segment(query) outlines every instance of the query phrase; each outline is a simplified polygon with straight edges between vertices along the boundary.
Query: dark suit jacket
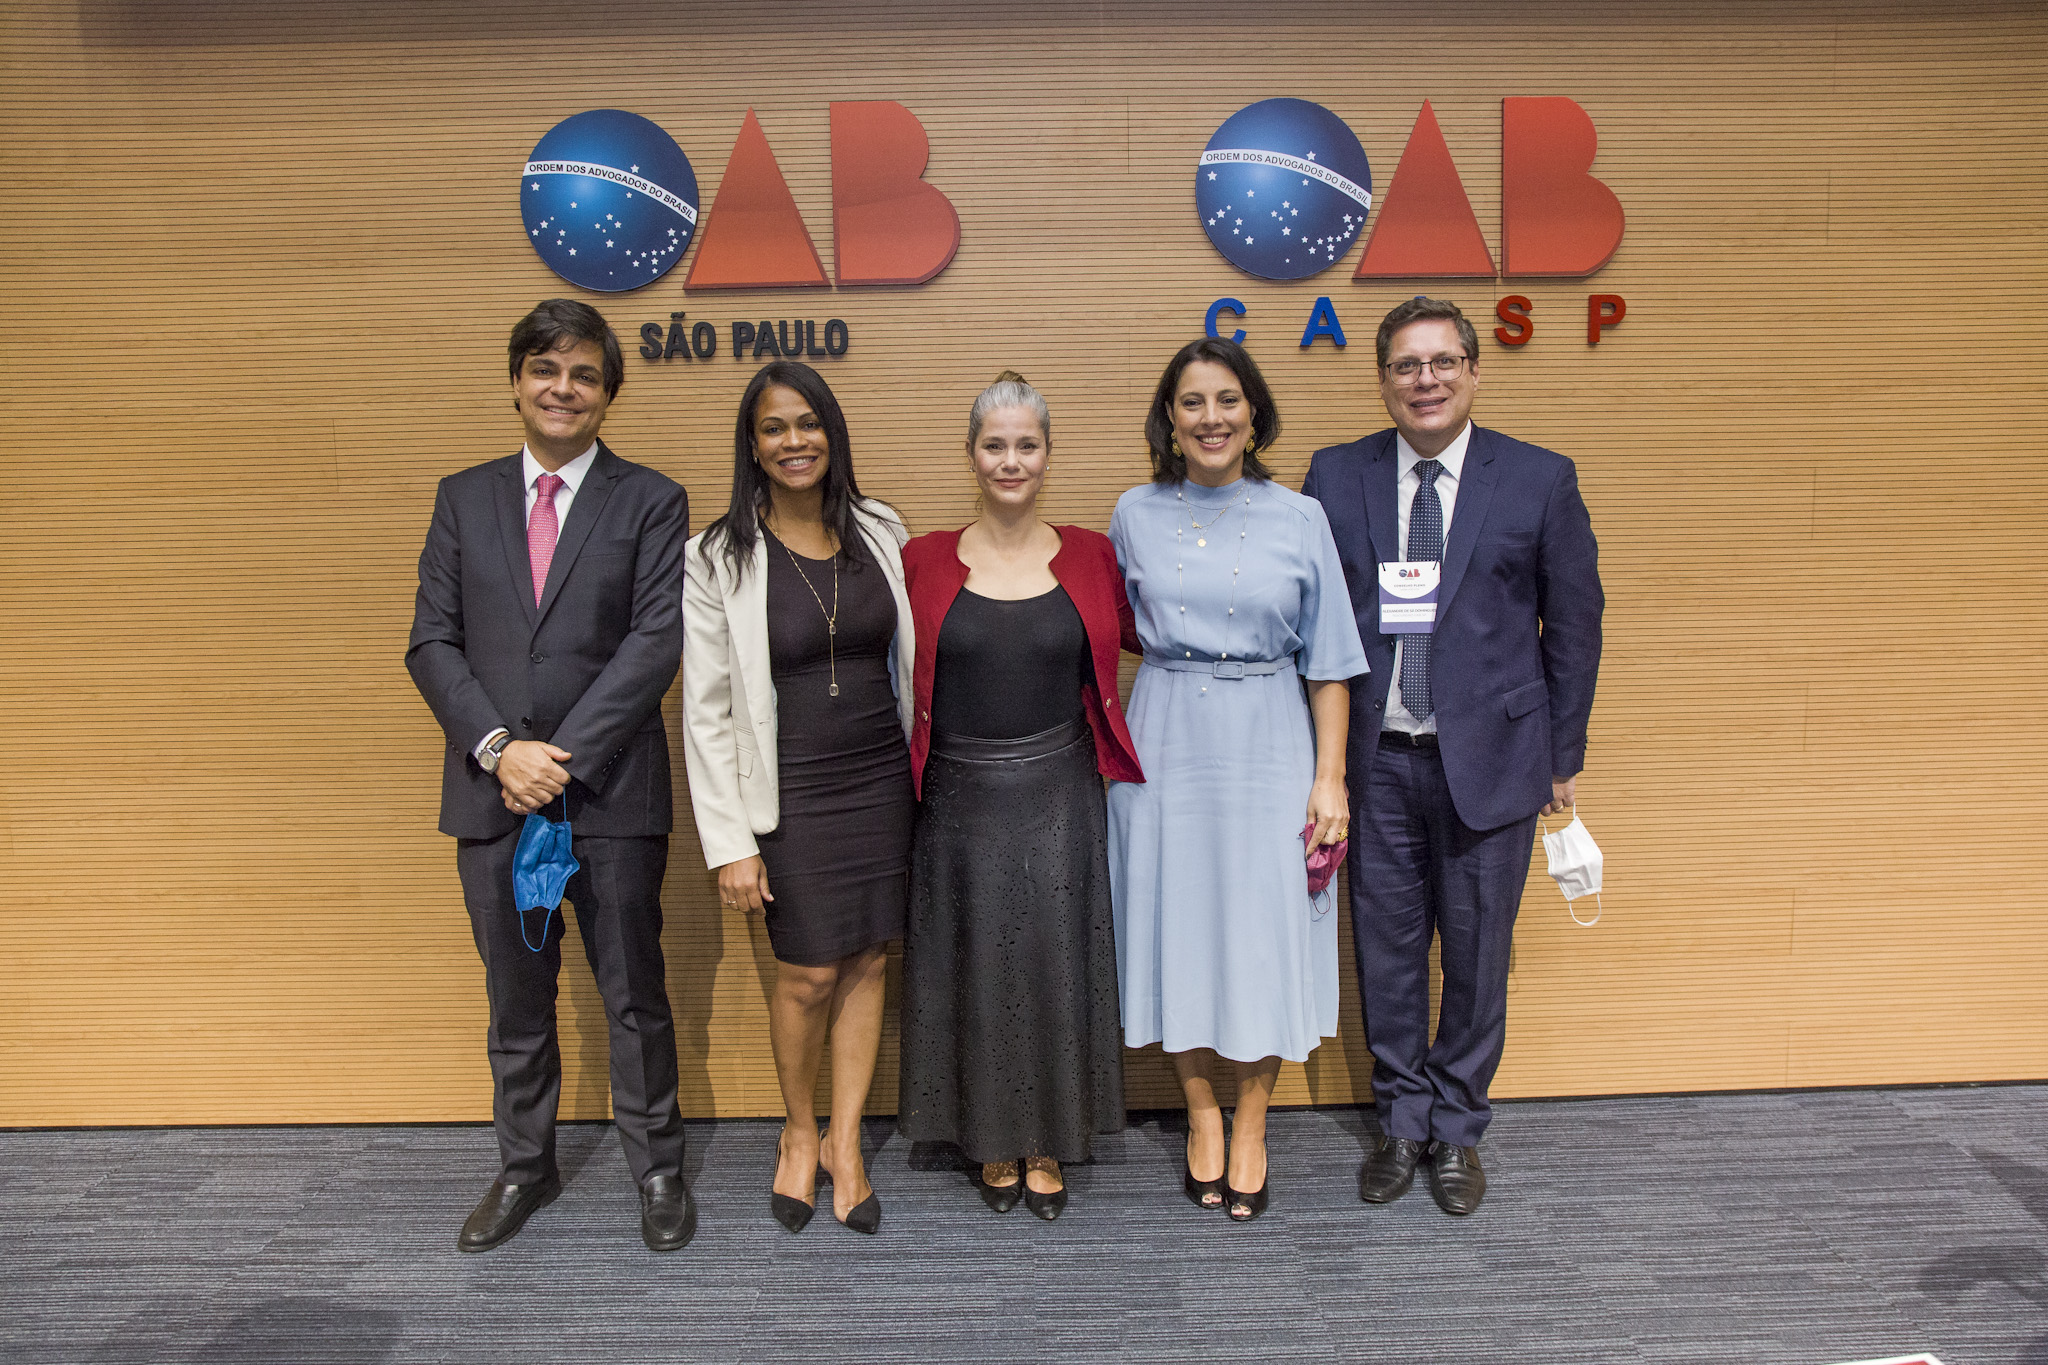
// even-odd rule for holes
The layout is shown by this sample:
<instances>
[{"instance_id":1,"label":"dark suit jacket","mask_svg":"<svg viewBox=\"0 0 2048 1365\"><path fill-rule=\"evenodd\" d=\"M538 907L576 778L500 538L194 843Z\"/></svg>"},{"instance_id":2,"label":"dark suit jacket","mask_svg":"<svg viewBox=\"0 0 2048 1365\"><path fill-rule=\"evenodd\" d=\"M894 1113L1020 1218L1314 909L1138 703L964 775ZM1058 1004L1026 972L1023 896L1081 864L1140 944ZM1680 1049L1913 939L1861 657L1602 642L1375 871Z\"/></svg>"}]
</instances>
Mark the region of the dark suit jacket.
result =
<instances>
[{"instance_id":1,"label":"dark suit jacket","mask_svg":"<svg viewBox=\"0 0 2048 1365\"><path fill-rule=\"evenodd\" d=\"M649 836L669 833L673 816L669 751L659 704L680 666L682 551L689 529L684 489L661 473L623 460L602 444L562 526L540 605L535 605L527 541L522 461L518 454L461 471L442 480L420 565L415 617L406 658L408 669L447 737L439 829L455 837L491 838L513 831L522 820L504 807L497 779L478 768L471 751L486 734L503 725L515 740L547 740L570 752L569 815L578 835Z\"/></svg>"},{"instance_id":2,"label":"dark suit jacket","mask_svg":"<svg viewBox=\"0 0 2048 1365\"><path fill-rule=\"evenodd\" d=\"M1443 766L1458 816L1470 829L1492 829L1532 815L1551 799L1552 777L1571 777L1582 769L1601 647L1604 598L1597 571L1597 547L1570 459L1476 426L1469 444L1446 542L1432 661L1432 686ZM1324 503L1371 666L1368 686L1353 690L1349 766L1352 791L1361 792L1383 726L1397 636L1380 633L1377 563L1399 561L1396 432L1391 429L1315 453L1302 491Z\"/></svg>"}]
</instances>

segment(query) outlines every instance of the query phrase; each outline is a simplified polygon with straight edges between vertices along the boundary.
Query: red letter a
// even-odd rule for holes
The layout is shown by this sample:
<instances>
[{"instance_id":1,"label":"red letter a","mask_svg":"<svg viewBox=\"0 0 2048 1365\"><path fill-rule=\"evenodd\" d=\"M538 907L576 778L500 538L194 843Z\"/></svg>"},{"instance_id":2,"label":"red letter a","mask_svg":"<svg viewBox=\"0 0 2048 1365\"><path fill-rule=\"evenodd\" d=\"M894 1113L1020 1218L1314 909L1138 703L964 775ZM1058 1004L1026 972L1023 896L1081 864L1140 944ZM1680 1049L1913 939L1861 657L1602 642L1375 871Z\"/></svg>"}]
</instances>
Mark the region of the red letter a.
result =
<instances>
[{"instance_id":1,"label":"red letter a","mask_svg":"<svg viewBox=\"0 0 2048 1365\"><path fill-rule=\"evenodd\" d=\"M824 286L829 283L801 216L753 110L747 110L709 216L685 288Z\"/></svg>"},{"instance_id":2,"label":"red letter a","mask_svg":"<svg viewBox=\"0 0 2048 1365\"><path fill-rule=\"evenodd\" d=\"M1598 270L1611 258L1623 235L1626 219L1613 191L1588 173L1597 149L1597 133L1591 119L1575 101L1564 97L1507 97L1502 101L1502 231L1505 275L1583 276Z\"/></svg>"},{"instance_id":3,"label":"red letter a","mask_svg":"<svg viewBox=\"0 0 2048 1365\"><path fill-rule=\"evenodd\" d=\"M1430 103L1425 100L1383 200L1372 233L1354 278L1427 277L1493 277L1495 267Z\"/></svg>"},{"instance_id":4,"label":"red letter a","mask_svg":"<svg viewBox=\"0 0 2048 1365\"><path fill-rule=\"evenodd\" d=\"M959 245L959 215L943 193L922 179L930 145L922 125L908 109L894 101L831 102L830 113L835 249L839 285L916 284L934 277L950 263Z\"/></svg>"}]
</instances>

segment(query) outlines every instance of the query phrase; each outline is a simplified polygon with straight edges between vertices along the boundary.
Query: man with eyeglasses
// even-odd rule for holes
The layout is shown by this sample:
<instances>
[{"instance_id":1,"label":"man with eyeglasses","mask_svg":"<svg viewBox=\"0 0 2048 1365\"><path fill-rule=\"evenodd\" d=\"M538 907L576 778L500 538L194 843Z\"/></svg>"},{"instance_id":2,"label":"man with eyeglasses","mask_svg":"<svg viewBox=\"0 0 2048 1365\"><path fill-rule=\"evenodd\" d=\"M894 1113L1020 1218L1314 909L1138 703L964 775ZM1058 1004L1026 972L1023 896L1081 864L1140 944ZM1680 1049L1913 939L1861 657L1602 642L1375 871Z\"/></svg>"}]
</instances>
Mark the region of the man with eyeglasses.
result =
<instances>
[{"instance_id":1,"label":"man with eyeglasses","mask_svg":"<svg viewBox=\"0 0 2048 1365\"><path fill-rule=\"evenodd\" d=\"M1353 687L1348 764L1353 819L1349 857L1354 940L1381 1132L1358 1177L1361 1199L1385 1204L1407 1192L1425 1160L1435 1202L1451 1215L1476 1211L1487 1183L1476 1149L1491 1116L1487 1092L1503 1053L1511 934L1529 868L1536 817L1571 808L1584 756L1601 646L1602 595L1594 535L1570 459L1472 424L1469 414L1479 385L1477 334L1453 302L1417 297L1393 308L1377 330L1380 393L1394 427L1314 454L1303 490L1325 505L1372 670L1367 687ZM1431 939L1439 941L1442 985L1439 1027L1429 1038Z\"/></svg>"}]
</instances>

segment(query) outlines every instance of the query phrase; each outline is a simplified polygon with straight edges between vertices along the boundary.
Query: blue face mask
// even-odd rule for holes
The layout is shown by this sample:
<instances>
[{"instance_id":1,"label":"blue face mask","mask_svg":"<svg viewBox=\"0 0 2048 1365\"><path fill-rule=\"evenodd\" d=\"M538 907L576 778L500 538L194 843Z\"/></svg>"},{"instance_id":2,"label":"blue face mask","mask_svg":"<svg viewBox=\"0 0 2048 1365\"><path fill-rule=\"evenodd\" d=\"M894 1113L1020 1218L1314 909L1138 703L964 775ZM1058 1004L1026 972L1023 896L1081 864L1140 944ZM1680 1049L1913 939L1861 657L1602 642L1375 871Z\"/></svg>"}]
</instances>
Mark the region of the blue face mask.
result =
<instances>
[{"instance_id":1,"label":"blue face mask","mask_svg":"<svg viewBox=\"0 0 2048 1365\"><path fill-rule=\"evenodd\" d=\"M568 883L580 866L572 851L572 834L564 803L565 819L556 824L537 812L527 816L515 850L515 911L519 915L522 940L531 951L539 952L545 947L554 912L558 909ZM525 913L533 908L545 911L541 943L536 945L527 937Z\"/></svg>"}]
</instances>

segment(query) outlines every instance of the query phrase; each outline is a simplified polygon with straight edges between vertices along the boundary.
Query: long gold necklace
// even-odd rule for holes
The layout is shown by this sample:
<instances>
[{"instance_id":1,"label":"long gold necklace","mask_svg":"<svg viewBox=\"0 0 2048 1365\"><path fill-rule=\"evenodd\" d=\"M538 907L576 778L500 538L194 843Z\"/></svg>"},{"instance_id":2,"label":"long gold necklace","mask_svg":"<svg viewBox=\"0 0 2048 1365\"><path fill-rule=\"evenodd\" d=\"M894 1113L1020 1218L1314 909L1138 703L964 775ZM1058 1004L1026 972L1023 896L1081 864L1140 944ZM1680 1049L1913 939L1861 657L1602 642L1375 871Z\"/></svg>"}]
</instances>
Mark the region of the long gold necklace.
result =
<instances>
[{"instance_id":1,"label":"long gold necklace","mask_svg":"<svg viewBox=\"0 0 2048 1365\"><path fill-rule=\"evenodd\" d=\"M840 602L836 552L832 555L834 600L831 610L827 611L820 596L791 549L777 537L792 565L813 597L826 621L828 632L828 660L830 675L828 695L835 697L840 694L836 678L836 619Z\"/></svg>"}]
</instances>

